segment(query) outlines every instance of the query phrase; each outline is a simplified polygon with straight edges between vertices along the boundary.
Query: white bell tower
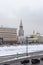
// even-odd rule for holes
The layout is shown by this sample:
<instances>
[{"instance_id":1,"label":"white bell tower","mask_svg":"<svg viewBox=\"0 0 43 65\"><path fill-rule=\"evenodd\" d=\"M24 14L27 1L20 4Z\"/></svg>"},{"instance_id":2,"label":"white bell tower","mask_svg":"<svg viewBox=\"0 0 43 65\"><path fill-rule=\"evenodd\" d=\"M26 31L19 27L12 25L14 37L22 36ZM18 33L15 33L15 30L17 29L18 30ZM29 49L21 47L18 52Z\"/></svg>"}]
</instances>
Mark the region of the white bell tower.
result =
<instances>
[{"instance_id":1,"label":"white bell tower","mask_svg":"<svg viewBox=\"0 0 43 65\"><path fill-rule=\"evenodd\" d=\"M22 20L20 20L19 32L19 36L24 36L24 30L23 29Z\"/></svg>"}]
</instances>

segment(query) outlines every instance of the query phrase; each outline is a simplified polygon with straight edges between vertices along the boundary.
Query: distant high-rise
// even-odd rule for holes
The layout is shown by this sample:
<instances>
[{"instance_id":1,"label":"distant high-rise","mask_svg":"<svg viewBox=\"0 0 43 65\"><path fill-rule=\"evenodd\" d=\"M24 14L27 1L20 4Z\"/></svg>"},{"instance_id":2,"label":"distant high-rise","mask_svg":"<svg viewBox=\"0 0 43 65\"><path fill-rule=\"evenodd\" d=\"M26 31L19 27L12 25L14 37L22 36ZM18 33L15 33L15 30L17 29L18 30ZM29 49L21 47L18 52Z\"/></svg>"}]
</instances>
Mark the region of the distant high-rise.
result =
<instances>
[{"instance_id":1,"label":"distant high-rise","mask_svg":"<svg viewBox=\"0 0 43 65\"><path fill-rule=\"evenodd\" d=\"M22 19L20 22L19 32L19 36L24 36L24 32L22 23Z\"/></svg>"}]
</instances>

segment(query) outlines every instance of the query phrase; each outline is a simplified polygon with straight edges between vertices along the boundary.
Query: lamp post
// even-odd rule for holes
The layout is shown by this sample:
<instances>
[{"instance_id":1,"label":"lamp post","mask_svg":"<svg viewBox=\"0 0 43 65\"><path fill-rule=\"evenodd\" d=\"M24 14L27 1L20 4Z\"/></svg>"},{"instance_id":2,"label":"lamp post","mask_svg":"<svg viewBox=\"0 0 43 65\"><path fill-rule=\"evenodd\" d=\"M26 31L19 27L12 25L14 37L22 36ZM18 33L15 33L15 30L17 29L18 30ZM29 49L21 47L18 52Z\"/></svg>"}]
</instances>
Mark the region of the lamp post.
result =
<instances>
[{"instance_id":1,"label":"lamp post","mask_svg":"<svg viewBox=\"0 0 43 65\"><path fill-rule=\"evenodd\" d=\"M28 56L28 37L26 37L26 56Z\"/></svg>"},{"instance_id":2,"label":"lamp post","mask_svg":"<svg viewBox=\"0 0 43 65\"><path fill-rule=\"evenodd\" d=\"M28 56L28 37L26 37L26 56ZM22 63L20 64L27 65L28 62L29 64L29 60L27 59L24 60L20 62Z\"/></svg>"}]
</instances>

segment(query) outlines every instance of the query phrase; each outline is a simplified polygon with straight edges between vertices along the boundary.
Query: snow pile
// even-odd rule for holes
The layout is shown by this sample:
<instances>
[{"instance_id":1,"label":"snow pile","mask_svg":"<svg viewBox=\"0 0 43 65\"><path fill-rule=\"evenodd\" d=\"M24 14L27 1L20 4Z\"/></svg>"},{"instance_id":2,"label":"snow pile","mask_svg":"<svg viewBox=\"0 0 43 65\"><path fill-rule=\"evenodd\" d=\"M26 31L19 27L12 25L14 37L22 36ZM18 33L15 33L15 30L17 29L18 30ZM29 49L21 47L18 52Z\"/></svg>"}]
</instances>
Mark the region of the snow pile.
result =
<instances>
[{"instance_id":1,"label":"snow pile","mask_svg":"<svg viewBox=\"0 0 43 65\"><path fill-rule=\"evenodd\" d=\"M19 53L17 54L26 53L26 46L24 44L23 46L19 45L20 46L6 46L0 47L0 56L11 55L16 54ZM43 51L43 45L28 45L28 53L38 51Z\"/></svg>"}]
</instances>

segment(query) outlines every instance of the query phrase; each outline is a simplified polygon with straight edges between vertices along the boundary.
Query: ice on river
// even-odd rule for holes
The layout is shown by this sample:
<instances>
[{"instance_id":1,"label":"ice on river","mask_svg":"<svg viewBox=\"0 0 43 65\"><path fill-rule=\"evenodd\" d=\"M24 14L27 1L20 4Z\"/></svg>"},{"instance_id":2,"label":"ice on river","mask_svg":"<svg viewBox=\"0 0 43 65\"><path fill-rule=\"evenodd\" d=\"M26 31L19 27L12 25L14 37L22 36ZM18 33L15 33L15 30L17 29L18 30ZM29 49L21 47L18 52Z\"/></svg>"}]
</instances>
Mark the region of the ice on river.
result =
<instances>
[{"instance_id":1,"label":"ice on river","mask_svg":"<svg viewBox=\"0 0 43 65\"><path fill-rule=\"evenodd\" d=\"M20 45L18 46L6 46L0 47L0 56L11 55L16 54L19 53L17 54L26 53L26 45ZM39 45L28 45L28 53L38 51L43 51L43 45L41 44Z\"/></svg>"}]
</instances>

